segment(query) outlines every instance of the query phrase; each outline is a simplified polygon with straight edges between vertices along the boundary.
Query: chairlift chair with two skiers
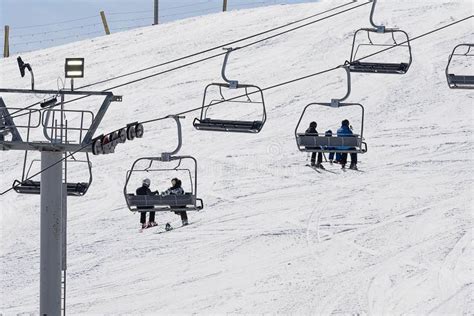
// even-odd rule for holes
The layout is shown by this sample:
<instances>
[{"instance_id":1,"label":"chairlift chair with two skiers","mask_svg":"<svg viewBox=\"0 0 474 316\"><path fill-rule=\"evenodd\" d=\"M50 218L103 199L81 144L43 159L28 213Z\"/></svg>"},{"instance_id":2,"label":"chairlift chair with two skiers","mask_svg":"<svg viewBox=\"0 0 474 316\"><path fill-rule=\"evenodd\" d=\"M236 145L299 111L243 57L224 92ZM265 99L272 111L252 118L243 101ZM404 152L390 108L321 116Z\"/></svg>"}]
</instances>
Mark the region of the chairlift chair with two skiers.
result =
<instances>
[{"instance_id":1,"label":"chairlift chair with two skiers","mask_svg":"<svg viewBox=\"0 0 474 316\"><path fill-rule=\"evenodd\" d=\"M181 124L178 116L169 116L176 121L178 129L178 145L174 151L167 153L163 153L158 157L143 157L136 160L126 174L126 179L123 191L126 203L130 211L135 212L164 211L180 212L185 211L199 211L203 209L203 200L197 197L197 190L198 186L197 177L197 162L195 158L191 156L185 156L175 155L181 150L182 141ZM152 195L137 195L129 191L128 187L131 179L138 174L161 174L165 175L171 179L170 174L176 174L176 172L185 172L189 178L190 190L182 195L162 195L158 194ZM184 161L191 161L191 167L184 167Z\"/></svg>"},{"instance_id":2,"label":"chairlift chair with two skiers","mask_svg":"<svg viewBox=\"0 0 474 316\"><path fill-rule=\"evenodd\" d=\"M225 83L212 83L206 86L204 93L200 117L195 119L193 123L194 127L199 130L208 131L243 133L259 133L262 129L266 121L266 111L264 98L262 89L255 85L239 83L237 80L231 80L226 77L226 68L230 53L235 49L229 48L225 48L226 52L221 72L221 75ZM252 107L254 111L258 111L261 114L253 119L233 119L233 120L210 117L209 108L218 106L230 108L230 106L236 106L241 112L244 108ZM232 91L240 93L234 97L228 97L227 93ZM217 96L218 98L212 97Z\"/></svg>"}]
</instances>

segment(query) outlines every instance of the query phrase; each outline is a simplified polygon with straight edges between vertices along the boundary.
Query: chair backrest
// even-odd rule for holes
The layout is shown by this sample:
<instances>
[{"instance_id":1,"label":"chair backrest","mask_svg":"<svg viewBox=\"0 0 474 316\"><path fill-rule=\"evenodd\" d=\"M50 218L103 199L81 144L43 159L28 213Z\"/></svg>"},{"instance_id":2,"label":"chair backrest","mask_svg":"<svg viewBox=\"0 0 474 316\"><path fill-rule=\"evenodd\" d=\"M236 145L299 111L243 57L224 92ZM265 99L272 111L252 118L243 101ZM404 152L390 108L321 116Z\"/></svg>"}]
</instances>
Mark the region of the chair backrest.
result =
<instances>
[{"instance_id":1,"label":"chair backrest","mask_svg":"<svg viewBox=\"0 0 474 316\"><path fill-rule=\"evenodd\" d=\"M254 133L258 133L263 127L263 121L241 121L219 120L207 118L199 122L195 120L193 124L197 129L213 131L226 131L231 132Z\"/></svg>"},{"instance_id":2,"label":"chair backrest","mask_svg":"<svg viewBox=\"0 0 474 316\"><path fill-rule=\"evenodd\" d=\"M357 135L344 137L334 137L318 136L314 136L302 134L298 134L298 145L305 147L340 147L344 146L345 147L360 147L362 142L361 138Z\"/></svg>"},{"instance_id":3,"label":"chair backrest","mask_svg":"<svg viewBox=\"0 0 474 316\"><path fill-rule=\"evenodd\" d=\"M449 74L448 78L451 83L456 84L465 84L474 85L474 76L463 75L459 75Z\"/></svg>"},{"instance_id":4,"label":"chair backrest","mask_svg":"<svg viewBox=\"0 0 474 316\"><path fill-rule=\"evenodd\" d=\"M175 206L194 205L196 198L193 194L189 193L185 193L184 195L169 195L165 196L155 195L138 195L128 194L127 197L130 206L142 207L163 206Z\"/></svg>"}]
</instances>

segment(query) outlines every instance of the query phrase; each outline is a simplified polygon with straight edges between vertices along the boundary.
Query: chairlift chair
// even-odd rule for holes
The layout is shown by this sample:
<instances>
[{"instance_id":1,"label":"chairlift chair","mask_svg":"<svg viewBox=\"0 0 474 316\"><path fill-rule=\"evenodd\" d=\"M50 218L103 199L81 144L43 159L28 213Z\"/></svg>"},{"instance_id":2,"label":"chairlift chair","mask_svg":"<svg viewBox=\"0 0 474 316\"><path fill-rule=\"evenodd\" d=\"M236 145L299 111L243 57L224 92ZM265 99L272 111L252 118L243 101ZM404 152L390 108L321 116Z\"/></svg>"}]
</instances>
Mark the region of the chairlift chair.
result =
<instances>
[{"instance_id":1,"label":"chairlift chair","mask_svg":"<svg viewBox=\"0 0 474 316\"><path fill-rule=\"evenodd\" d=\"M30 129L38 127L41 125L45 139L50 142L54 142L59 138L65 142L82 142L85 132L90 129L83 126L90 120L90 125L94 120L94 115L91 111L81 110L70 110L46 108L42 114L40 111L38 124L31 125L31 114L28 119L27 130L27 142L29 141L30 133ZM64 180L68 196L82 196L86 194L92 182L92 164L89 159L89 155L86 151L85 155L86 160L77 160L75 156L80 154L70 155L70 158L64 160L63 168L66 176ZM36 180L30 179L34 164L40 164L40 160L36 159L32 160L27 170L27 159L29 150L25 150L23 165L23 170L21 180L15 180L12 187L17 193L24 194L40 194L41 188L41 182ZM67 176L69 163L87 165L88 177L86 181L82 182L69 181ZM68 121L65 114L77 114L80 119L80 126L68 126ZM51 104L55 104L56 95L47 101ZM75 134L78 138L70 138L69 132ZM57 124L57 117L60 116L60 128ZM9 125L14 125L10 121Z\"/></svg>"},{"instance_id":2,"label":"chairlift chair","mask_svg":"<svg viewBox=\"0 0 474 316\"><path fill-rule=\"evenodd\" d=\"M474 44L458 44L453 50L453 51L449 57L448 63L445 71L448 85L452 89L474 89L474 75L464 75L454 74L451 69L453 58L456 59L464 57L470 58L474 58L474 54L470 51L474 46ZM458 51L466 47L466 51L463 53Z\"/></svg>"},{"instance_id":3,"label":"chairlift chair","mask_svg":"<svg viewBox=\"0 0 474 316\"><path fill-rule=\"evenodd\" d=\"M204 93L202 107L200 117L194 119L193 124L195 128L199 130L224 132L245 133L259 133L263 127L266 121L266 111L263 93L262 89L255 85L249 84L242 84L235 80L229 80L225 73L228 60L230 54L234 49L228 47L225 55L221 73L223 79L226 83L212 83L206 86ZM208 108L222 103L223 106L232 103L236 103L242 105L252 105L261 106L262 110L262 116L253 120L227 120L211 118L208 114ZM225 97L223 91L232 90L242 91L244 93L238 97L228 98ZM221 99L208 100L211 89L217 89Z\"/></svg>"},{"instance_id":4,"label":"chairlift chair","mask_svg":"<svg viewBox=\"0 0 474 316\"><path fill-rule=\"evenodd\" d=\"M158 157L146 157L137 159L133 164L130 170L127 171L126 180L124 190L125 199L128 207L132 212L151 211L200 211L203 207L203 203L202 199L197 198L197 163L196 159L190 156L173 156L168 158ZM159 195L136 195L128 191L128 185L132 176L138 173L150 173L154 174L175 172L178 171L184 171L188 174L191 185L191 190L183 195L169 195L165 196ZM194 162L194 173L190 169L181 167L183 160L190 160ZM170 167L154 167L153 163L170 163L177 162L176 166ZM137 167L141 161L149 161L148 167L144 168Z\"/></svg>"},{"instance_id":5,"label":"chairlift chair","mask_svg":"<svg viewBox=\"0 0 474 316\"><path fill-rule=\"evenodd\" d=\"M407 73L412 62L412 55L410 41L408 34L402 30L391 28L387 28L381 25L376 25L373 20L374 13L376 4L376 0L373 0L373 3L370 15L370 22L373 28L362 28L356 31L353 38L353 42L349 64L351 72L362 73L398 74L403 74ZM361 57L358 56L359 49L363 47L379 47L383 49L379 52L387 51L395 46L403 48L408 54L408 60L398 62L364 61L366 59L377 54L375 53ZM385 34L391 36L392 44L375 44L371 36L375 34ZM358 41L363 35L367 36L367 40L358 45ZM397 41L397 35L400 35L403 39L403 41Z\"/></svg>"},{"instance_id":6,"label":"chairlift chair","mask_svg":"<svg viewBox=\"0 0 474 316\"><path fill-rule=\"evenodd\" d=\"M84 196L87 192L92 182L92 164L89 159L89 154L85 152L86 160L78 160L73 157L73 159L67 159L65 163L67 164L72 163L79 163L87 165L88 174L88 178L86 182L66 182L67 196ZM40 194L41 186L41 182L39 181L28 179L30 174L32 170L33 165L40 162L40 160L36 159L32 160L27 171L25 173L26 159L25 161L24 170L22 180L15 180L13 184L13 188L17 193L24 194Z\"/></svg>"},{"instance_id":7,"label":"chairlift chair","mask_svg":"<svg viewBox=\"0 0 474 316\"><path fill-rule=\"evenodd\" d=\"M191 156L177 156L182 144L181 124L178 116L168 116L176 121L178 129L178 145L174 151L167 153L162 153L160 157L144 157L136 160L126 174L126 179L123 191L127 205L130 211L134 212L163 211L171 211L175 212L182 211L198 211L203 209L203 200L196 197L198 185L197 178L197 162L195 158ZM158 194L154 195L138 195L128 191L128 186L132 176L138 173L164 173L177 172L182 171L187 172L190 183L190 192L187 192L183 195L171 195L163 196ZM183 161L192 161L193 165L192 169L183 167ZM140 168L139 166L144 160L149 162L146 168ZM162 165L173 163L177 163L171 167L163 167ZM156 168L154 164L160 164Z\"/></svg>"},{"instance_id":8,"label":"chairlift chair","mask_svg":"<svg viewBox=\"0 0 474 316\"><path fill-rule=\"evenodd\" d=\"M367 145L364 141L363 135L364 125L364 107L358 103L342 103L350 94L351 90L349 65L345 65L344 68L346 70L348 81L348 90L346 95L341 99L334 99L329 102L318 102L308 104L304 109L301 115L295 130L295 137L298 150L302 152L323 153L354 153L363 154L367 152ZM325 136L307 135L298 131L304 116L308 108L314 106L323 106L333 108L338 108L350 106L358 106L361 110L361 126L359 135L353 134L355 135L341 137L339 136Z\"/></svg>"}]
</instances>

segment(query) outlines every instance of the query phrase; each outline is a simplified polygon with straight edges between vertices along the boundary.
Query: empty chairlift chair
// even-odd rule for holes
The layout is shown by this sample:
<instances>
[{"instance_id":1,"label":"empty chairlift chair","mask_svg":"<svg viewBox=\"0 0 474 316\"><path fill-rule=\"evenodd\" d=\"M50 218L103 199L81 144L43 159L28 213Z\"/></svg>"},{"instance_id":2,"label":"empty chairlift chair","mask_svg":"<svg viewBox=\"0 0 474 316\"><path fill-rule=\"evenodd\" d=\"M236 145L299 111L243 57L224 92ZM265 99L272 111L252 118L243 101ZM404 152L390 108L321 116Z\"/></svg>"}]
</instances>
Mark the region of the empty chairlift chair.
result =
<instances>
[{"instance_id":1,"label":"empty chairlift chair","mask_svg":"<svg viewBox=\"0 0 474 316\"><path fill-rule=\"evenodd\" d=\"M362 28L356 31L354 35L350 61L349 62L351 72L364 73L397 74L405 74L409 69L412 62L412 55L409 36L405 31L396 29L387 28L383 26L376 25L373 20L374 13L377 0L373 0L373 3L370 15L370 22L374 28ZM390 45L386 42L380 43L374 41L374 38L378 35L385 37L385 40L391 40ZM404 52L402 57L397 57L400 59L395 61L391 53L394 50ZM380 50L374 52L370 51L369 55L362 56L361 50L376 48L379 46ZM382 53L390 54L388 58L379 59Z\"/></svg>"},{"instance_id":2,"label":"empty chairlift chair","mask_svg":"<svg viewBox=\"0 0 474 316\"><path fill-rule=\"evenodd\" d=\"M63 110L47 109L40 117L40 121L37 125L31 126L28 123L27 142L29 142L30 128L35 128L41 125L43 129L43 135L47 140L52 142L58 137L72 142L77 141L81 142L84 134L90 129L86 127L90 117L90 123L91 125L95 115L89 111ZM79 160L74 157L83 153L75 153L61 163L64 170L65 177L62 182L66 184L67 196L82 196L86 194L92 182L92 164L89 159L89 155L86 151L85 156L86 160ZM30 179L35 165L40 165L40 160L32 160L27 169L28 159L28 151L26 149L24 159L22 176L21 180L15 180L12 187L17 193L24 194L40 194L41 186L41 182L36 180ZM70 181L69 172L69 164L77 166L85 166L88 173L87 181ZM67 127L67 123L66 114L71 115L75 113L80 117L81 125L75 126ZM53 124L56 115L65 120L64 124L65 128L58 127L57 124ZM72 131L76 132L75 136L79 136L77 140L76 137L68 138L68 134Z\"/></svg>"},{"instance_id":3,"label":"empty chairlift chair","mask_svg":"<svg viewBox=\"0 0 474 316\"><path fill-rule=\"evenodd\" d=\"M265 124L266 118L266 112L264 98L262 89L255 85L247 84L242 84L235 80L228 80L225 74L227 64L229 56L233 49L229 47L225 55L221 73L223 79L226 83L212 83L205 87L202 106L200 117L195 119L193 123L194 127L199 130L224 132L245 133L259 133ZM231 104L241 109L248 106L256 107L261 114L253 119L246 119L242 120L234 119L219 119L210 116L209 111L210 107L229 107ZM238 96L229 98L224 95L230 90L238 92L243 91ZM210 98L211 92L215 92L220 98Z\"/></svg>"},{"instance_id":4,"label":"empty chairlift chair","mask_svg":"<svg viewBox=\"0 0 474 316\"><path fill-rule=\"evenodd\" d=\"M171 116L170 118L175 119L178 125L178 146L172 153L164 153L159 157L145 157L137 159L132 165L131 169L126 172L126 179L123 191L126 203L130 211L134 212L163 211L198 211L203 209L203 201L197 197L198 180L197 179L197 162L195 158L191 156L177 156L182 144L181 131L181 125L179 121L179 117ZM160 175L160 179L169 179L174 178L177 172L183 172L187 174L189 187L184 187L186 193L182 195L168 195L164 196L159 194L151 195L137 195L128 188L131 184L131 179L136 179L141 180L140 175L148 177L155 175ZM183 166L185 161L191 161L191 167ZM146 167L142 166L144 161Z\"/></svg>"},{"instance_id":5,"label":"empty chairlift chair","mask_svg":"<svg viewBox=\"0 0 474 316\"><path fill-rule=\"evenodd\" d=\"M474 46L474 44L458 44L453 50L453 51L449 57L448 63L446 69L446 75L448 86L452 89L474 89L474 73L472 67L472 61L474 57L474 53L471 52L471 50ZM469 64L463 66L469 70L472 74L455 74L453 70L453 62L460 62L462 59L467 60Z\"/></svg>"},{"instance_id":6,"label":"empty chairlift chair","mask_svg":"<svg viewBox=\"0 0 474 316\"><path fill-rule=\"evenodd\" d=\"M88 153L86 153L86 160L76 160L72 155L73 159L67 159L65 162L65 172L67 175L67 165L71 163L75 164L79 164L87 166L88 175L88 179L84 182L80 182L70 181L66 179L67 196L82 196L86 194L92 182L92 165L89 159ZM41 182L36 180L28 179L32 172L32 168L35 164L39 164L41 162L38 160L33 160L30 164L28 169L25 173L26 159L24 164L22 180L15 180L13 184L13 188L17 193L24 194L35 194L39 195L41 188Z\"/></svg>"},{"instance_id":7,"label":"empty chairlift chair","mask_svg":"<svg viewBox=\"0 0 474 316\"><path fill-rule=\"evenodd\" d=\"M304 109L301 115L295 130L295 138L298 149L302 152L331 153L357 153L362 154L367 152L367 145L364 141L363 135L364 125L364 107L358 103L342 103L349 95L351 90L350 79L350 72L347 65L345 67L348 79L348 91L345 97L341 99L334 99L328 103L323 102L309 103ZM315 106L323 106L337 109L342 107L353 106L360 107L361 111L361 119L360 134L356 134L349 136L339 137L335 136L308 135L300 131L300 126L308 108Z\"/></svg>"}]
</instances>

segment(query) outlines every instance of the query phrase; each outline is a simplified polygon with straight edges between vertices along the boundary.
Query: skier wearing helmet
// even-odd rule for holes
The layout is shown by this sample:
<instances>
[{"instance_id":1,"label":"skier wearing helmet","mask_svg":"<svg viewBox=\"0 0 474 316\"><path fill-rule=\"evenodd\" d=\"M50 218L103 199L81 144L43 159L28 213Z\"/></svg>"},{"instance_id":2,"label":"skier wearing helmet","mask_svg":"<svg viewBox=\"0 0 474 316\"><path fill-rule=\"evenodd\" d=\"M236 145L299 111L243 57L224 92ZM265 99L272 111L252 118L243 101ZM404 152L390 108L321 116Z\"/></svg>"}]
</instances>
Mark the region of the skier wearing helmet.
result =
<instances>
[{"instance_id":1,"label":"skier wearing helmet","mask_svg":"<svg viewBox=\"0 0 474 316\"><path fill-rule=\"evenodd\" d=\"M182 187L182 181L177 178L173 178L171 181L172 186L161 194L164 196L171 195L184 195L185 193ZM182 224L184 226L188 225L188 219L186 211L177 211L174 213L181 216Z\"/></svg>"},{"instance_id":2,"label":"skier wearing helmet","mask_svg":"<svg viewBox=\"0 0 474 316\"><path fill-rule=\"evenodd\" d=\"M150 227L157 226L156 222L155 221L155 213L154 211L150 211L149 220L148 224L146 221L146 211L141 211L140 214L140 222L143 230L144 229ZM136 195L155 195L158 193L157 191L153 192L150 190L150 186L151 182L150 179L146 178L142 180L142 186L136 189ZM153 209L153 207L151 206L144 206L140 207L137 207L137 209Z\"/></svg>"}]
</instances>

